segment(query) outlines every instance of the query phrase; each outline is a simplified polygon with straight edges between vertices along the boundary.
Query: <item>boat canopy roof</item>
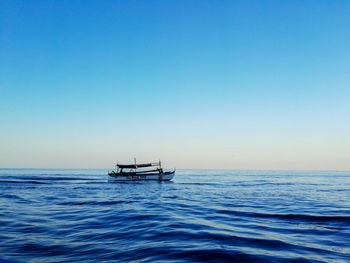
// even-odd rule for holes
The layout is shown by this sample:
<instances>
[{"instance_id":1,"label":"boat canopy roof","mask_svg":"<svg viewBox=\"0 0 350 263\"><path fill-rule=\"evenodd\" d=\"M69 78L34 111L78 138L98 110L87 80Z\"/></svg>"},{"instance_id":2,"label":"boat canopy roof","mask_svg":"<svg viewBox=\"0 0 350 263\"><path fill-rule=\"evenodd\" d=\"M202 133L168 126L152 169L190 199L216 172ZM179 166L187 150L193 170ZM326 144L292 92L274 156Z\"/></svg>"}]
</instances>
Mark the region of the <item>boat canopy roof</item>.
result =
<instances>
[{"instance_id":1,"label":"boat canopy roof","mask_svg":"<svg viewBox=\"0 0 350 263\"><path fill-rule=\"evenodd\" d=\"M156 162L158 163L153 163L137 164L118 164L116 165L120 168L133 169L149 167L156 166L160 166L160 162Z\"/></svg>"}]
</instances>

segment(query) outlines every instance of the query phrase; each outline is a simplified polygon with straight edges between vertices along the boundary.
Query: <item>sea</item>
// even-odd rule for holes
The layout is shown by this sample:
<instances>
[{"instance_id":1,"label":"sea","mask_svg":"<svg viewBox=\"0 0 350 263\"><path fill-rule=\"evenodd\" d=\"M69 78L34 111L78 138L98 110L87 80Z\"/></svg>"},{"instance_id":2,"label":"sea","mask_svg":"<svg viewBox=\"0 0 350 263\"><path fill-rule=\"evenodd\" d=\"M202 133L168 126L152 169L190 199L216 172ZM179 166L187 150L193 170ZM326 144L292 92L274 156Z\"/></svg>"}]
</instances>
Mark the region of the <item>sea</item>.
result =
<instances>
[{"instance_id":1,"label":"sea","mask_svg":"<svg viewBox=\"0 0 350 263\"><path fill-rule=\"evenodd\" d=\"M172 182L108 182L107 170L77 169L0 169L0 262L216 262L350 262L350 171L204 170L177 170Z\"/></svg>"}]
</instances>

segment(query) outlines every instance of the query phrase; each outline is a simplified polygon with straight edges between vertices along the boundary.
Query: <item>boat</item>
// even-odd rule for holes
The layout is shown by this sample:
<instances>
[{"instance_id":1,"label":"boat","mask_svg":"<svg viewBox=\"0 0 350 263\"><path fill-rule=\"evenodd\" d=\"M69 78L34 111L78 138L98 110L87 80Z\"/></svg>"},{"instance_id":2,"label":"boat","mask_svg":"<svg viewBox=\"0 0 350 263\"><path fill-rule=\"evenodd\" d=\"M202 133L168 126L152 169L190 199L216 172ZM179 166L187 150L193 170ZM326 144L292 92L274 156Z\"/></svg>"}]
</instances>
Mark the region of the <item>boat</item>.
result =
<instances>
[{"instance_id":1,"label":"boat","mask_svg":"<svg viewBox=\"0 0 350 263\"><path fill-rule=\"evenodd\" d=\"M153 163L149 163L137 164L135 159L135 164L121 164L117 163L116 167L116 171L108 172L109 181L146 181L150 180L157 181L168 181L172 180L175 174L175 169L171 171L163 171L161 164L161 161Z\"/></svg>"}]
</instances>

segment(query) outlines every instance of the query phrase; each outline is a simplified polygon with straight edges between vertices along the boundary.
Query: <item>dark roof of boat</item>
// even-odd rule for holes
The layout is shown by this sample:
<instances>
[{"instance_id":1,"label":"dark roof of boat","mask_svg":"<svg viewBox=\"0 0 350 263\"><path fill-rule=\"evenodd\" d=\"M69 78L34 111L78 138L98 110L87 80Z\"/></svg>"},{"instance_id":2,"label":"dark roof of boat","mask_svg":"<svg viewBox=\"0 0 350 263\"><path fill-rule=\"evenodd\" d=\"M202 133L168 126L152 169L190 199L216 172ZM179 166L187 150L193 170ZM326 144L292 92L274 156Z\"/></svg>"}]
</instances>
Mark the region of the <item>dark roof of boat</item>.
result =
<instances>
[{"instance_id":1,"label":"dark roof of boat","mask_svg":"<svg viewBox=\"0 0 350 263\"><path fill-rule=\"evenodd\" d=\"M149 167L156 166L160 166L160 162L156 162L158 163L153 163L137 164L117 164L118 167L121 168L133 169Z\"/></svg>"}]
</instances>

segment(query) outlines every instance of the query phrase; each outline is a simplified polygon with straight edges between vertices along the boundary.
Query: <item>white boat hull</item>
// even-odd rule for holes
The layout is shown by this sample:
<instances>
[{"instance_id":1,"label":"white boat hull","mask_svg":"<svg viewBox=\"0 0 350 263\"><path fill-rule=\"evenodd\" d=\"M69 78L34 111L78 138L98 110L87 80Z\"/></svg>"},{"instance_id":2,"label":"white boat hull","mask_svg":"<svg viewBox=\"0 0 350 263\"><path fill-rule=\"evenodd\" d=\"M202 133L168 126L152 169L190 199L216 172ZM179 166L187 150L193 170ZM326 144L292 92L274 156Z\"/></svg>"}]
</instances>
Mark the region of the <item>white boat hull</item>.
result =
<instances>
[{"instance_id":1,"label":"white boat hull","mask_svg":"<svg viewBox=\"0 0 350 263\"><path fill-rule=\"evenodd\" d=\"M172 180L175 174L175 171L171 172L168 172L156 174L140 174L128 175L124 175L112 174L114 175L109 174L108 179L108 181L112 181L110 182L117 181L168 181Z\"/></svg>"}]
</instances>

